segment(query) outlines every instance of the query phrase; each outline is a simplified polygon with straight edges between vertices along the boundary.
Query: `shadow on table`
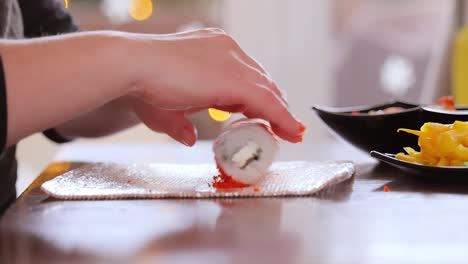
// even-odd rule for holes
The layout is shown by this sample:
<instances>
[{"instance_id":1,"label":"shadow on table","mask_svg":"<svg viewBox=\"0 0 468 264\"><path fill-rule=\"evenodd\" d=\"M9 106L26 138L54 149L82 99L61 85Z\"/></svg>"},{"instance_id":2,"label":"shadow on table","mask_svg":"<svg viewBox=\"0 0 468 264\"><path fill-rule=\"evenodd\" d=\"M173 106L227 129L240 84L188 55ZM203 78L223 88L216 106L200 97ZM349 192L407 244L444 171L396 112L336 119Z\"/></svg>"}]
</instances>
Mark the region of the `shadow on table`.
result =
<instances>
[{"instance_id":1,"label":"shadow on table","mask_svg":"<svg viewBox=\"0 0 468 264\"><path fill-rule=\"evenodd\" d=\"M220 211L212 224L202 223L195 221L187 228L161 236L157 236L155 240L147 242L145 247L130 256L117 259L110 257L101 257L74 249L66 250L57 247L51 242L47 241L28 231L18 227L13 223L6 221L0 226L0 263L153 263L157 262L198 263L202 262L235 263L295 263L302 249L301 239L296 234L288 233L281 228L282 210L283 199L265 198L261 199L236 199L206 200L207 203L219 205Z\"/></svg>"},{"instance_id":2,"label":"shadow on table","mask_svg":"<svg viewBox=\"0 0 468 264\"><path fill-rule=\"evenodd\" d=\"M385 185L389 191L400 192L416 192L424 194L468 194L468 175L464 178L446 178L442 175L439 177L425 177L424 175L412 174L403 171L383 163L379 163L370 171L362 175L361 179L377 179L389 181L378 188L374 189L374 191L384 191Z\"/></svg>"},{"instance_id":3,"label":"shadow on table","mask_svg":"<svg viewBox=\"0 0 468 264\"><path fill-rule=\"evenodd\" d=\"M163 262L178 256L190 256L190 262L197 263L217 262L222 263L294 263L301 249L300 241L294 234L286 233L281 229L282 201L278 199L263 198L265 199L225 199L215 201L222 208L214 226L202 226L195 224L187 229L161 237L149 243L138 255L138 259L144 263L153 263L157 260Z\"/></svg>"},{"instance_id":4,"label":"shadow on table","mask_svg":"<svg viewBox=\"0 0 468 264\"><path fill-rule=\"evenodd\" d=\"M315 195L313 196L319 199L327 200L331 201L340 202L345 201L349 199L353 191L353 185L355 180L354 176L349 179L340 183L330 186L322 190Z\"/></svg>"}]
</instances>

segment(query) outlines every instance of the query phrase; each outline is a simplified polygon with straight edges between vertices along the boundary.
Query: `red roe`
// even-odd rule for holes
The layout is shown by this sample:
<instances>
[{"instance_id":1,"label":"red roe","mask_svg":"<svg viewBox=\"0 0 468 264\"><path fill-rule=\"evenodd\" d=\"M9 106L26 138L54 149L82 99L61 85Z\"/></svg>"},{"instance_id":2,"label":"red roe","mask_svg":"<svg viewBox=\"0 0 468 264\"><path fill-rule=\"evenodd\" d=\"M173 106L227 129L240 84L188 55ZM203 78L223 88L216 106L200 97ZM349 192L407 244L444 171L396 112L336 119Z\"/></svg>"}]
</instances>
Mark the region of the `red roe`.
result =
<instances>
[{"instance_id":1,"label":"red roe","mask_svg":"<svg viewBox=\"0 0 468 264\"><path fill-rule=\"evenodd\" d=\"M238 182L233 179L229 176L225 176L221 174L213 177L213 182L211 186L217 189L223 189L238 188L242 188L249 187L250 185Z\"/></svg>"},{"instance_id":2,"label":"red roe","mask_svg":"<svg viewBox=\"0 0 468 264\"><path fill-rule=\"evenodd\" d=\"M245 188L251 186L234 180L231 176L227 175L221 167L217 163L217 167L220 173L219 175L213 177L213 181L211 185L209 185L217 189L221 189L240 188Z\"/></svg>"}]
</instances>

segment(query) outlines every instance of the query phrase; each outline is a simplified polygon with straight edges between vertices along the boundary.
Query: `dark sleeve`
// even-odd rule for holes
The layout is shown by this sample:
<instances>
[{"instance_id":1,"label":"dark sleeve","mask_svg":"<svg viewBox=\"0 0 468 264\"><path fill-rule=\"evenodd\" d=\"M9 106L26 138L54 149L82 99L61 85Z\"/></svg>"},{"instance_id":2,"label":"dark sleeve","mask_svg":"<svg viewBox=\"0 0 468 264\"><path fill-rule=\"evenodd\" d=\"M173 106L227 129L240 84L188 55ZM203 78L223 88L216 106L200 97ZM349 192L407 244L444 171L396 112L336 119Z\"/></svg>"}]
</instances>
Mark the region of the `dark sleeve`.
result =
<instances>
[{"instance_id":1,"label":"dark sleeve","mask_svg":"<svg viewBox=\"0 0 468 264\"><path fill-rule=\"evenodd\" d=\"M6 84L2 57L0 55L0 157L3 153L6 148L7 138L8 115L7 112L7 105Z\"/></svg>"},{"instance_id":2,"label":"dark sleeve","mask_svg":"<svg viewBox=\"0 0 468 264\"><path fill-rule=\"evenodd\" d=\"M60 34L74 32L78 31L78 27L75 24L70 14L63 8L63 4L59 1L55 0L18 0L23 18L24 28L24 34L26 38L30 38ZM51 140L59 143L63 143L71 141L58 133L55 129L51 128L43 132L44 135Z\"/></svg>"},{"instance_id":3,"label":"dark sleeve","mask_svg":"<svg viewBox=\"0 0 468 264\"><path fill-rule=\"evenodd\" d=\"M29 38L73 32L78 31L78 29L69 13L64 9L62 1L54 0L19 0L19 4L22 12L24 27L24 33L25 37Z\"/></svg>"}]
</instances>

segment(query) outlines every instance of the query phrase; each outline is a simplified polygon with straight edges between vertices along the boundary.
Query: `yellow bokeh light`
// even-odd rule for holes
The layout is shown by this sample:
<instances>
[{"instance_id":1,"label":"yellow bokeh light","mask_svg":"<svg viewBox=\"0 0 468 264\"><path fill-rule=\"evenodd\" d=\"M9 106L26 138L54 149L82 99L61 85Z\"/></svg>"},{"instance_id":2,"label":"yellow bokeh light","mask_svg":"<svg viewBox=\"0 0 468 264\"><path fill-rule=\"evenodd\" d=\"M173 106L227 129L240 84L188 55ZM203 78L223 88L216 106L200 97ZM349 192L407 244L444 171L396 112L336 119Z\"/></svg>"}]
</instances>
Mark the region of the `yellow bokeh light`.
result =
<instances>
[{"instance_id":1,"label":"yellow bokeh light","mask_svg":"<svg viewBox=\"0 0 468 264\"><path fill-rule=\"evenodd\" d=\"M65 8L68 8L69 6L68 0L64 0Z\"/></svg>"},{"instance_id":2,"label":"yellow bokeh light","mask_svg":"<svg viewBox=\"0 0 468 264\"><path fill-rule=\"evenodd\" d=\"M153 12L153 5L152 0L130 0L129 3L129 13L132 18L138 21L142 21L147 19L150 18Z\"/></svg>"},{"instance_id":3,"label":"yellow bokeh light","mask_svg":"<svg viewBox=\"0 0 468 264\"><path fill-rule=\"evenodd\" d=\"M223 122L227 120L231 117L232 113L227 112L223 111L213 108L209 108L208 111L209 114L212 119L218 122Z\"/></svg>"}]
</instances>

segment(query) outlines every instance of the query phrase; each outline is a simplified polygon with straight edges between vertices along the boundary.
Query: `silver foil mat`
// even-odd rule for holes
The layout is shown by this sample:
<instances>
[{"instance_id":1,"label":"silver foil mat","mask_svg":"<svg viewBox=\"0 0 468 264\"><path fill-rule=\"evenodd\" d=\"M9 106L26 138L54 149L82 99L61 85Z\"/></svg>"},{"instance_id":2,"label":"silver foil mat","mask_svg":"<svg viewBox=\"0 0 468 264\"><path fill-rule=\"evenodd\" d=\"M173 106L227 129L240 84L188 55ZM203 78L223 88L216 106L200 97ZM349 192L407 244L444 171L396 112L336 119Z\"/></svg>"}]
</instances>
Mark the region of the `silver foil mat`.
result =
<instances>
[{"instance_id":1,"label":"silver foil mat","mask_svg":"<svg viewBox=\"0 0 468 264\"><path fill-rule=\"evenodd\" d=\"M213 176L218 175L216 167L212 164L129 164L100 163L84 166L66 173L44 183L40 188L46 193L53 197L60 199L118 199L141 198L212 198L235 197L263 197L312 195L326 187L346 180L353 176L355 170L353 162L310 162L296 161L294 162L277 162L272 165L268 174L259 182L253 186L247 188L229 189L218 189L211 187Z\"/></svg>"}]
</instances>

